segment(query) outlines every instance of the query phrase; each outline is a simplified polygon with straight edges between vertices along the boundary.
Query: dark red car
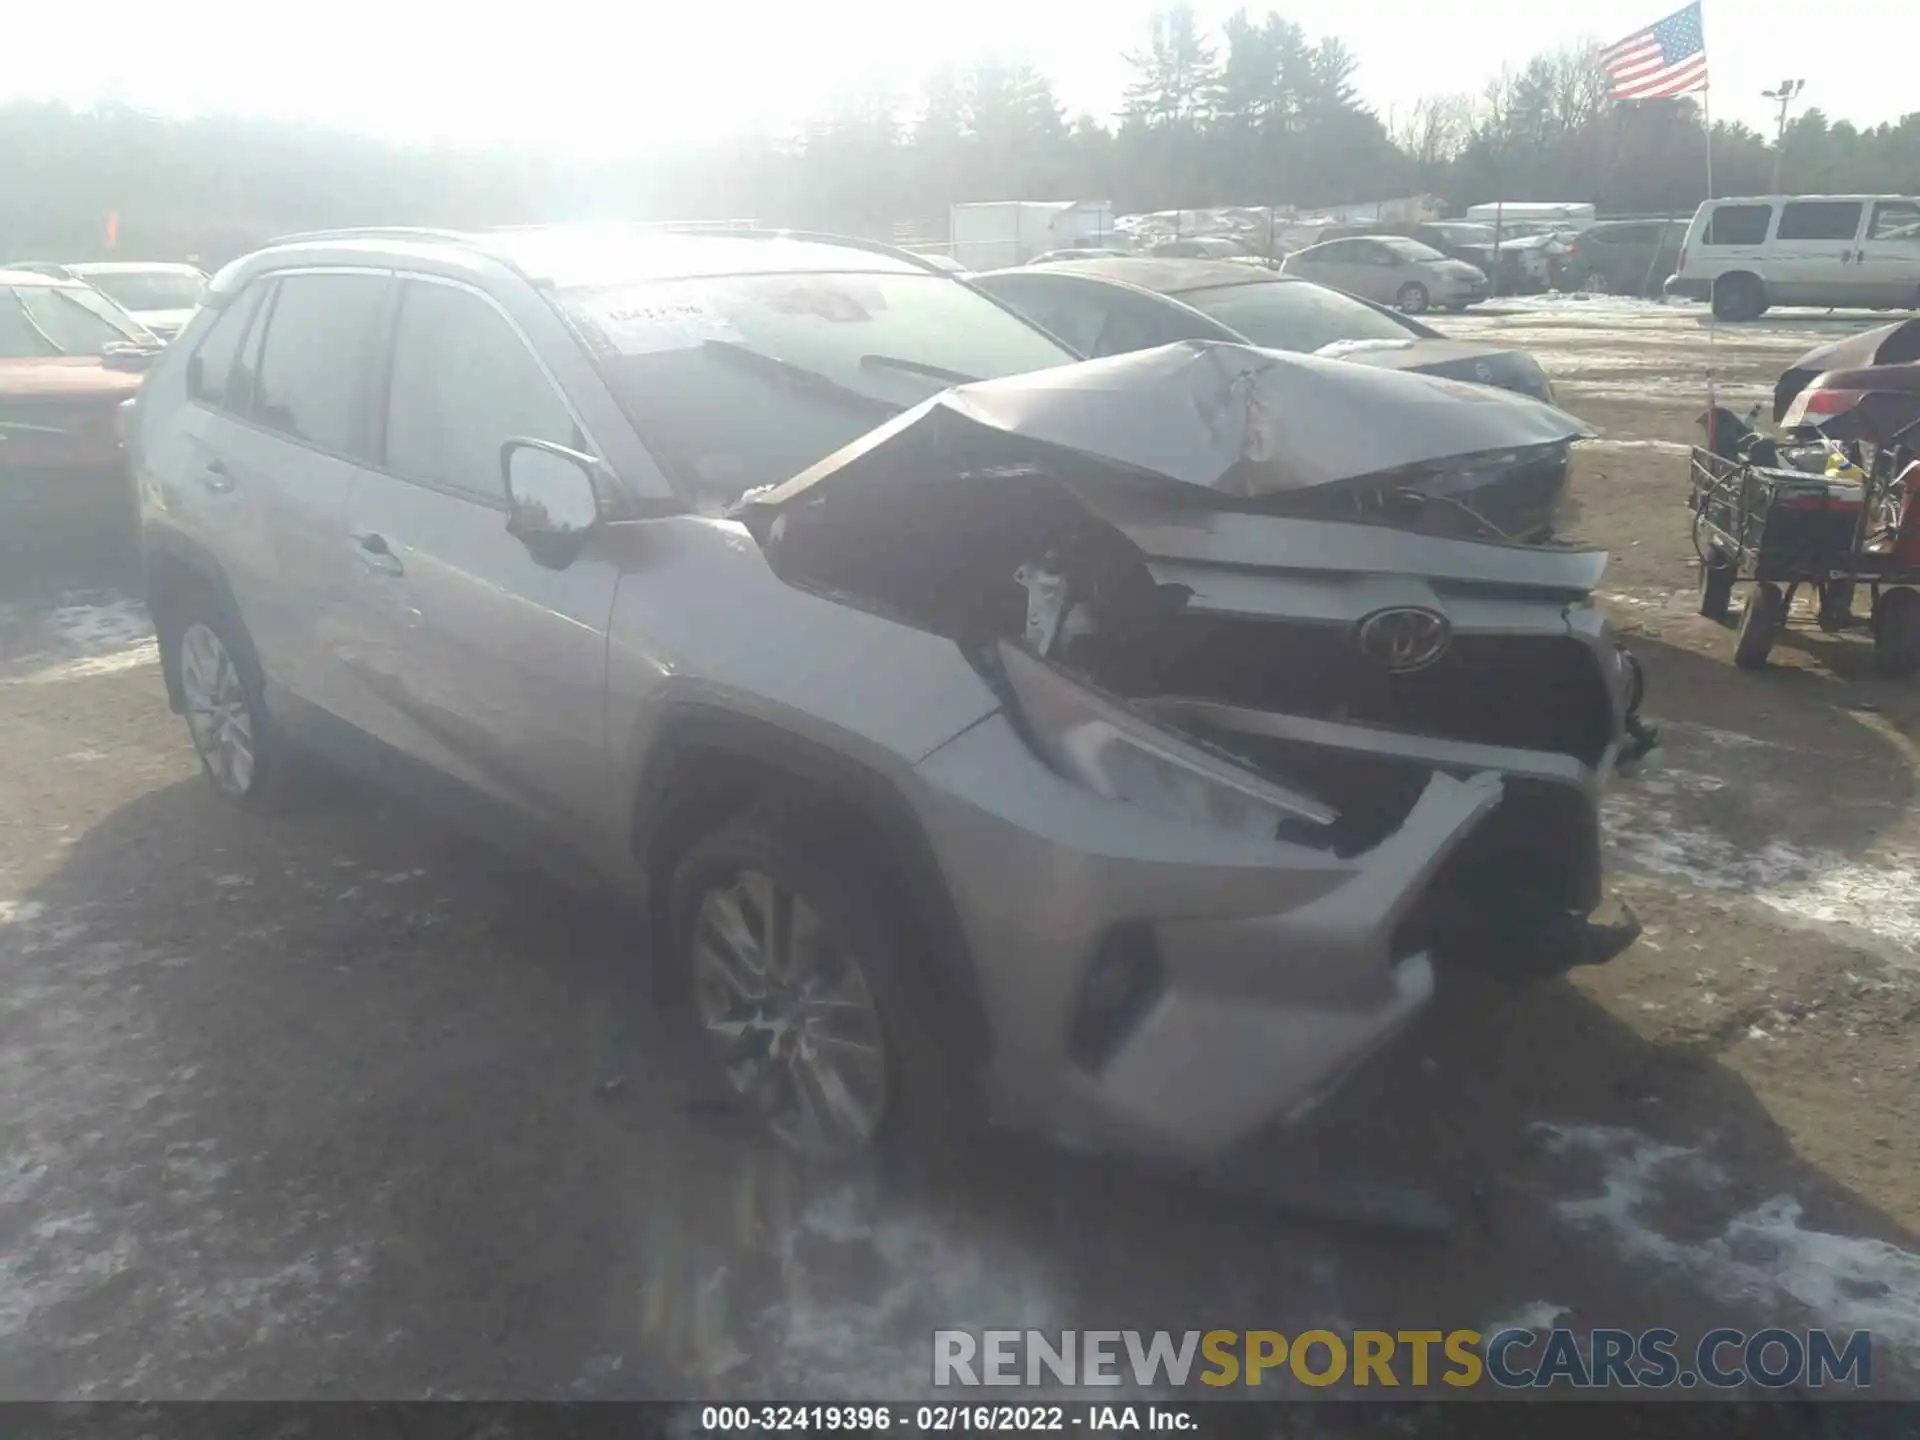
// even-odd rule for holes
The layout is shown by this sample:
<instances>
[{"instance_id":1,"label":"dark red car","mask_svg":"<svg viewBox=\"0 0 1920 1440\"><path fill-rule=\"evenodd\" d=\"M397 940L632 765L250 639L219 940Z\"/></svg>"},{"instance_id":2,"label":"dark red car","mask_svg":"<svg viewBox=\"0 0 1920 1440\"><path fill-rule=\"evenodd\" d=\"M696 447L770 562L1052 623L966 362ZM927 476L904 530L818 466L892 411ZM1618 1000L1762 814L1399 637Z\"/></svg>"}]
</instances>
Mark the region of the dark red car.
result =
<instances>
[{"instance_id":1,"label":"dark red car","mask_svg":"<svg viewBox=\"0 0 1920 1440\"><path fill-rule=\"evenodd\" d=\"M159 340L86 284L0 269L0 549L22 552L38 548L43 542L90 530L107 533L122 525L131 508L122 448L120 405L136 393Z\"/></svg>"}]
</instances>

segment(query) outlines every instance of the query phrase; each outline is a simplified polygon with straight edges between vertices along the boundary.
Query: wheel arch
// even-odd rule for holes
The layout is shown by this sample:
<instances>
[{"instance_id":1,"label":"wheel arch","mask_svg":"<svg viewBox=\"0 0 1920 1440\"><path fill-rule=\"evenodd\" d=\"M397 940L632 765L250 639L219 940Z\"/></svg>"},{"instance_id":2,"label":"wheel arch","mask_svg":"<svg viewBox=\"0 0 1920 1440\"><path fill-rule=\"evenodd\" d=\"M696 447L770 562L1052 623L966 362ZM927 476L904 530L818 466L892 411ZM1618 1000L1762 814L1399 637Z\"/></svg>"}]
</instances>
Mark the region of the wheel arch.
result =
<instances>
[{"instance_id":1,"label":"wheel arch","mask_svg":"<svg viewBox=\"0 0 1920 1440\"><path fill-rule=\"evenodd\" d=\"M856 853L895 898L923 963L905 967L948 1042L967 1060L982 1057L989 1042L985 1011L960 918L925 829L897 784L877 770L820 743L730 710L687 701L667 710L652 741L633 804L632 848L647 882L655 999L672 1003L685 997L687 981L675 955L668 901L673 867L688 845L715 827L759 804L793 806L831 841Z\"/></svg>"},{"instance_id":2,"label":"wheel arch","mask_svg":"<svg viewBox=\"0 0 1920 1440\"><path fill-rule=\"evenodd\" d=\"M155 629L170 709L179 714L183 705L175 640L183 623L186 607L197 597L209 597L237 616L237 605L223 566L204 546L180 536L157 538L150 534L145 542L144 575L147 607Z\"/></svg>"}]
</instances>

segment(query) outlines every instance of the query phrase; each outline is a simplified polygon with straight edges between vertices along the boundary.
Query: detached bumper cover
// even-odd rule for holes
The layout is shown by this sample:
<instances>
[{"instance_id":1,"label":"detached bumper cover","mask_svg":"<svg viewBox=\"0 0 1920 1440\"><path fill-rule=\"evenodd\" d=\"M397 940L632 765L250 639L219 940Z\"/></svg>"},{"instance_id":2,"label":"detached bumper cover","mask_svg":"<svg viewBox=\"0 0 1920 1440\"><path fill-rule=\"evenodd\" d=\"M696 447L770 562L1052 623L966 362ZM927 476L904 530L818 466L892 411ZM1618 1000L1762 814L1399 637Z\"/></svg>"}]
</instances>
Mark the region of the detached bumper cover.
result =
<instances>
[{"instance_id":1,"label":"detached bumper cover","mask_svg":"<svg viewBox=\"0 0 1920 1440\"><path fill-rule=\"evenodd\" d=\"M1160 818L1073 785L1039 764L1005 716L996 716L958 737L922 763L921 815L951 886L978 972L994 1039L984 1078L990 1102L1008 1122L1074 1143L1203 1161L1318 1102L1354 1066L1397 1033L1432 993L1432 969L1426 956L1400 948L1402 923L1447 858L1499 804L1503 783L1493 775L1433 777L1393 834L1358 856L1245 837ZM1070 1040L1090 965L1109 936L1120 928L1149 936L1157 970L1155 993L1094 1066L1075 1058Z\"/></svg>"}]
</instances>

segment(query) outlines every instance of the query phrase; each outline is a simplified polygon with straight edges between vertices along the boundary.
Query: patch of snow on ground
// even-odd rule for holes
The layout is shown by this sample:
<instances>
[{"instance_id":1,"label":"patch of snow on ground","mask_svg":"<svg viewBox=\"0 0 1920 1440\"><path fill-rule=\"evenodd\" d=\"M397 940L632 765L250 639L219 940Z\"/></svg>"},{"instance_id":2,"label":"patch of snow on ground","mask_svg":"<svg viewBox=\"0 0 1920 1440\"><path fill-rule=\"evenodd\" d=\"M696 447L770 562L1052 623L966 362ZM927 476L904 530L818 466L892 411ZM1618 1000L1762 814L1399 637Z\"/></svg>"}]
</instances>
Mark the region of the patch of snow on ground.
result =
<instances>
[{"instance_id":1,"label":"patch of snow on ground","mask_svg":"<svg viewBox=\"0 0 1920 1440\"><path fill-rule=\"evenodd\" d=\"M1532 1301L1521 1306L1511 1314L1486 1323L1479 1327L1481 1335L1489 1338L1508 1330L1546 1331L1554 1328L1563 1318L1571 1313L1570 1307L1546 1301Z\"/></svg>"},{"instance_id":2,"label":"patch of snow on ground","mask_svg":"<svg viewBox=\"0 0 1920 1440\"><path fill-rule=\"evenodd\" d=\"M0 617L0 631L17 635L5 646L12 654L0 653L0 673L31 682L71 679L111 673L157 662L159 656L150 620L139 600L106 592L69 592L50 610L30 611L22 606L8 606Z\"/></svg>"},{"instance_id":3,"label":"patch of snow on ground","mask_svg":"<svg viewBox=\"0 0 1920 1440\"><path fill-rule=\"evenodd\" d=\"M156 1015L141 993L147 976L182 959L134 939L105 938L106 923L34 902L7 902L7 923L0 928L0 1197L9 1222L0 1236L0 1379L16 1392L35 1375L83 1361L88 1379L70 1399L121 1398L164 1391L182 1361L230 1362L241 1351L301 1334L344 1292L371 1278L371 1252L358 1239L333 1239L327 1215L292 1196L272 1220L240 1223L229 1217L235 1182L218 1140L203 1134L195 1103L197 1068L167 1066ZM147 1334L168 1356L102 1350L99 1330L108 1315L129 1334Z\"/></svg>"},{"instance_id":4,"label":"patch of snow on ground","mask_svg":"<svg viewBox=\"0 0 1920 1440\"><path fill-rule=\"evenodd\" d=\"M1655 439L1622 439L1601 437L1580 443L1586 448L1621 451L1628 450L1644 450L1679 456L1689 456L1693 447L1679 442Z\"/></svg>"},{"instance_id":5,"label":"patch of snow on ground","mask_svg":"<svg viewBox=\"0 0 1920 1440\"><path fill-rule=\"evenodd\" d=\"M1744 844L1683 822L1672 804L1678 792L1702 794L1725 785L1715 777L1669 770L1611 792L1602 807L1602 828L1621 859L1641 872L1680 878L1702 888L1741 893L1782 914L1820 923L1849 923L1920 954L1920 857L1894 856L1872 863L1829 851L1803 849L1778 836Z\"/></svg>"},{"instance_id":6,"label":"patch of snow on ground","mask_svg":"<svg viewBox=\"0 0 1920 1440\"><path fill-rule=\"evenodd\" d=\"M1703 1239L1678 1239L1659 1232L1646 1215L1647 1208L1682 1187L1711 1190L1725 1181L1721 1170L1697 1150L1664 1144L1625 1127L1540 1125L1535 1128L1554 1156L1596 1156L1603 1167L1598 1195L1559 1201L1554 1208L1562 1219L1580 1228L1608 1234L1628 1261L1684 1273L1726 1303L1753 1302L1773 1310L1786 1300L1805 1308L1814 1323L1835 1330L1869 1329L1879 1342L1897 1348L1920 1345L1920 1256L1883 1241L1805 1229L1801 1204L1788 1196L1775 1196L1730 1219L1719 1233Z\"/></svg>"}]
</instances>

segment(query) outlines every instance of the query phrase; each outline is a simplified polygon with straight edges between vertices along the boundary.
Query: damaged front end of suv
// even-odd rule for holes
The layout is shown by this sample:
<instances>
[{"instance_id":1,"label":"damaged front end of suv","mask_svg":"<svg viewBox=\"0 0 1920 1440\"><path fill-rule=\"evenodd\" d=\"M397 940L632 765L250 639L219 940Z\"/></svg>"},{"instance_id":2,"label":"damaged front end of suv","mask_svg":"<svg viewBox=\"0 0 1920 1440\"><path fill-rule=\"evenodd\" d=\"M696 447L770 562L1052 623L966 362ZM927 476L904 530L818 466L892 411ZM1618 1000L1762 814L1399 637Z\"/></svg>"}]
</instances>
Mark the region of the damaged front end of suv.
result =
<instances>
[{"instance_id":1,"label":"damaged front end of suv","mask_svg":"<svg viewBox=\"0 0 1920 1440\"><path fill-rule=\"evenodd\" d=\"M1533 977L1612 959L1638 934L1630 915L1605 920L1598 801L1604 783L1649 753L1638 668L1590 602L1605 555L1483 541L1473 516L1432 501L1434 477L1589 433L1573 416L1522 396L1415 375L1223 345L1184 344L946 392L780 486L748 496L738 512L784 580L953 638L1000 695L1003 709L927 758L929 827L958 893L997 1034L989 1087L1066 1134L1205 1155L1309 1107L1417 1011L1449 964Z\"/></svg>"}]
</instances>

